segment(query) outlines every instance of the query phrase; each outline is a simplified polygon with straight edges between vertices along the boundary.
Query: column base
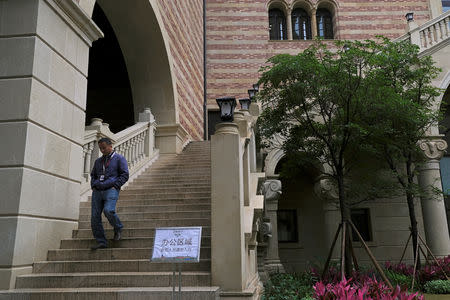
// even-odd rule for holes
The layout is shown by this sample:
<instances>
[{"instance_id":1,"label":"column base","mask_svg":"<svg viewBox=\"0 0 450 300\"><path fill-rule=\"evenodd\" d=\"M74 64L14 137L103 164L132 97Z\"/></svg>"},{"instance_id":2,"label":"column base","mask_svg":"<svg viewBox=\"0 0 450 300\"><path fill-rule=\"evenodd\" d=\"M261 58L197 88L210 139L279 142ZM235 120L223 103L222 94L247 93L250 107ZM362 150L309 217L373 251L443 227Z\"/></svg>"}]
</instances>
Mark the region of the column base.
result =
<instances>
[{"instance_id":1,"label":"column base","mask_svg":"<svg viewBox=\"0 0 450 300\"><path fill-rule=\"evenodd\" d=\"M282 265L280 260L265 260L265 267L264 267L266 271L269 275L276 273L285 273L285 270L283 265Z\"/></svg>"}]
</instances>

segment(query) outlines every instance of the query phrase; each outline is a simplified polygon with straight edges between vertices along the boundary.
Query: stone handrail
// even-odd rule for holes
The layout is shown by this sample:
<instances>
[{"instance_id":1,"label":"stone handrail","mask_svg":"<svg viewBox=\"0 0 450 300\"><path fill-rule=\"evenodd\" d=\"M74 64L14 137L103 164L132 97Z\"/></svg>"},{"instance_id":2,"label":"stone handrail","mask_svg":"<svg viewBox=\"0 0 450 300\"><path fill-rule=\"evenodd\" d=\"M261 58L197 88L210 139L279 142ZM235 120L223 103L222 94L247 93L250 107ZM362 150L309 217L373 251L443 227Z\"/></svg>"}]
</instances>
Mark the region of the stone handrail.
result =
<instances>
[{"instance_id":1,"label":"stone handrail","mask_svg":"<svg viewBox=\"0 0 450 300\"><path fill-rule=\"evenodd\" d=\"M102 155L98 147L97 141L101 138L106 137L111 139L116 152L124 156L127 160L131 178L157 156L158 152L155 148L155 137L156 123L154 118L150 111L147 107L143 112L139 114L139 122L134 125L115 134L109 130L109 124L105 123L100 119L94 118L89 126L86 126L83 148L83 176L85 180L82 184L82 195L90 190L90 173L96 159Z\"/></svg>"},{"instance_id":2,"label":"stone handrail","mask_svg":"<svg viewBox=\"0 0 450 300\"><path fill-rule=\"evenodd\" d=\"M418 45L420 48L420 52L425 52L439 45L445 46L450 40L450 11L447 11L436 18L429 21L418 27L415 25L414 21L410 21L410 28L409 32L395 40L399 41L405 40L409 39L411 43Z\"/></svg>"}]
</instances>

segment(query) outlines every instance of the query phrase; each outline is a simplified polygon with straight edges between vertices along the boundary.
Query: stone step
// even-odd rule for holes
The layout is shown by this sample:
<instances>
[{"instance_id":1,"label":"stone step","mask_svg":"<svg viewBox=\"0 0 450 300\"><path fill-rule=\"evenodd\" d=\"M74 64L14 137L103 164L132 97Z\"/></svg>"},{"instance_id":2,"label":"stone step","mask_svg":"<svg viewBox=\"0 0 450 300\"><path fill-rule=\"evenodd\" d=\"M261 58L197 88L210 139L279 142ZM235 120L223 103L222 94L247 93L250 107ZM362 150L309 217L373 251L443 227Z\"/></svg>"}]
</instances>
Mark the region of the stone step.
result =
<instances>
[{"instance_id":1,"label":"stone step","mask_svg":"<svg viewBox=\"0 0 450 300\"><path fill-rule=\"evenodd\" d=\"M173 205L194 204L206 204L210 205L210 197L206 197L186 199L179 198L171 199L146 199L144 195L140 197L137 197L133 199L124 199L120 198L117 203L118 208L122 207L142 205ZM91 201L87 202L81 202L79 207L91 207Z\"/></svg>"},{"instance_id":2,"label":"stone step","mask_svg":"<svg viewBox=\"0 0 450 300\"><path fill-rule=\"evenodd\" d=\"M108 245L113 248L149 248L153 247L154 237L134 237L132 238L122 238L120 241L108 240ZM92 238L87 238L83 239L67 239L61 240L60 249L87 249L96 244L96 241ZM208 236L202 236L201 243L202 246L211 246L211 238Z\"/></svg>"},{"instance_id":3,"label":"stone step","mask_svg":"<svg viewBox=\"0 0 450 300\"><path fill-rule=\"evenodd\" d=\"M106 261L111 260L144 259L149 259L152 254L152 248L107 248L103 249L94 250L86 249L59 249L49 250L47 260L50 261L67 261L90 260L102 260ZM200 259L210 259L211 253L211 248L202 246L200 252Z\"/></svg>"},{"instance_id":4,"label":"stone step","mask_svg":"<svg viewBox=\"0 0 450 300\"><path fill-rule=\"evenodd\" d=\"M211 182L210 179L200 181L195 179L186 179L172 180L168 180L162 181L158 179L142 179L139 177L133 181L132 186L149 185L151 184L163 187L179 187L196 185L209 186ZM129 189L127 187L125 190Z\"/></svg>"},{"instance_id":5,"label":"stone step","mask_svg":"<svg viewBox=\"0 0 450 300\"><path fill-rule=\"evenodd\" d=\"M199 211L169 212L140 212L126 213L118 211L121 220L125 221L125 220L148 219L169 219L192 218L210 218L211 212L208 210ZM80 214L79 219L81 221L90 221L91 215L90 216L90 210L84 214ZM102 216L103 220L106 221L106 217Z\"/></svg>"},{"instance_id":6,"label":"stone step","mask_svg":"<svg viewBox=\"0 0 450 300\"><path fill-rule=\"evenodd\" d=\"M132 184L133 186L138 185L153 185L166 187L179 186L186 186L197 185L201 184L202 185L206 185L210 186L211 182L209 177L205 177L205 179L198 180L200 179L185 179L187 178L172 179L168 180L168 179L161 180L160 178L153 178L147 179L139 177L138 179L134 180Z\"/></svg>"},{"instance_id":7,"label":"stone step","mask_svg":"<svg viewBox=\"0 0 450 300\"><path fill-rule=\"evenodd\" d=\"M198 185L182 186L165 187L159 186L153 186L137 185L135 184L131 187L124 190L120 193L120 196L131 194L139 193L148 193L152 194L165 193L180 193L203 192L211 192L211 185L206 185L199 183Z\"/></svg>"},{"instance_id":8,"label":"stone step","mask_svg":"<svg viewBox=\"0 0 450 300\"><path fill-rule=\"evenodd\" d=\"M166 227L189 226L208 226L211 222L209 218L186 218L184 219L145 219L139 220L121 221L125 228L136 228L159 227ZM78 229L86 229L90 228L90 221L80 221L78 225ZM103 222L103 225L105 228L110 226L108 222Z\"/></svg>"},{"instance_id":9,"label":"stone step","mask_svg":"<svg viewBox=\"0 0 450 300\"><path fill-rule=\"evenodd\" d=\"M161 174L158 172L153 173L143 174L139 176L139 179L153 179L160 178L168 180L187 180L185 179L194 180L200 180L204 178L209 179L211 179L211 174L198 173L194 174L188 174L190 175L184 174L181 175L177 173L171 175L169 174Z\"/></svg>"},{"instance_id":10,"label":"stone step","mask_svg":"<svg viewBox=\"0 0 450 300\"><path fill-rule=\"evenodd\" d=\"M71 288L39 289L20 289L4 291L0 291L0 299L5 300L81 300L79 299L89 300L171 300L172 287L136 287L118 288L110 287L108 288ZM188 287L182 286L182 300L214 300L218 299L219 288L206 286L204 287Z\"/></svg>"},{"instance_id":11,"label":"stone step","mask_svg":"<svg viewBox=\"0 0 450 300\"><path fill-rule=\"evenodd\" d=\"M104 261L100 260L86 261L48 261L38 262L33 264L33 273L66 273L89 272L169 272L173 270L173 264L165 263L153 263L148 259L136 259L134 260L120 260ZM211 265L210 259L202 259L197 263L187 263L182 265L182 271L210 271Z\"/></svg>"},{"instance_id":12,"label":"stone step","mask_svg":"<svg viewBox=\"0 0 450 300\"><path fill-rule=\"evenodd\" d=\"M151 227L147 228L124 228L122 231L122 238L135 237L154 237L155 227ZM72 238L92 238L92 233L91 229L78 229L72 231ZM208 226L202 226L202 235L210 236L211 232L209 224ZM105 227L105 233L107 237L112 238L114 235L113 229Z\"/></svg>"},{"instance_id":13,"label":"stone step","mask_svg":"<svg viewBox=\"0 0 450 300\"><path fill-rule=\"evenodd\" d=\"M125 203L128 205L122 205L119 200L116 210L118 214L123 213L135 213L139 212L146 213L152 212L156 213L167 212L165 213L178 212L184 212L196 210L201 211L210 210L211 206L210 202L202 204L196 203L186 203L173 205L169 204L155 205L130 205L130 202ZM86 204L80 205L80 215L91 215L91 202L81 202Z\"/></svg>"},{"instance_id":14,"label":"stone step","mask_svg":"<svg viewBox=\"0 0 450 300\"><path fill-rule=\"evenodd\" d=\"M144 195L146 196L146 199L157 199L178 198L189 198L202 197L206 197L210 196L210 190L200 191L195 191L189 192L191 191L184 192L170 191L170 189L165 192L154 193L148 192L145 190L128 190L123 193L119 194L119 199L128 199Z\"/></svg>"},{"instance_id":15,"label":"stone step","mask_svg":"<svg viewBox=\"0 0 450 300\"><path fill-rule=\"evenodd\" d=\"M19 276L16 281L16 288L57 288L61 287L68 288L93 287L169 287L173 285L171 272L124 272L98 273L86 272L84 273L52 273L30 274ZM182 272L181 278L183 286L209 286L211 283L211 274L208 272L202 272Z\"/></svg>"}]
</instances>

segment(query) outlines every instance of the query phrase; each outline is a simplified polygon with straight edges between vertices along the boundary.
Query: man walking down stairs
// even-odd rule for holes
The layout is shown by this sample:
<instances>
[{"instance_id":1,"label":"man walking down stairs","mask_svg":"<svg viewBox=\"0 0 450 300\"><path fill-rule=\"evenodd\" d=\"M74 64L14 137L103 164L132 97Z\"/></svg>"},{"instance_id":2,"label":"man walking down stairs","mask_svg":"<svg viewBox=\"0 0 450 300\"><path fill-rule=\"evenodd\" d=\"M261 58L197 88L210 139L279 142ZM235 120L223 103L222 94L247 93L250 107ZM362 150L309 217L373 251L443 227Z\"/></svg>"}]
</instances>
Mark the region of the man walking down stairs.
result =
<instances>
[{"instance_id":1,"label":"man walking down stairs","mask_svg":"<svg viewBox=\"0 0 450 300\"><path fill-rule=\"evenodd\" d=\"M180 155L164 155L125 189L121 192L117 205L117 211L121 217L124 227L121 241L113 240L114 232L104 217L103 222L108 240L108 248L95 250L89 248L95 244L90 227L90 202L81 202L80 207L79 228L73 231L72 239L61 240L60 249L48 251L47 261L34 263L33 273L17 277L15 290L0 291L0 299L109 299L171 299L173 265L163 263L151 263L149 259L151 255L155 228L159 227L202 226L202 234L200 263L182 264L182 299L216 299L218 287L211 287L211 251L210 226L211 222L210 145L208 141L190 143Z\"/></svg>"}]
</instances>

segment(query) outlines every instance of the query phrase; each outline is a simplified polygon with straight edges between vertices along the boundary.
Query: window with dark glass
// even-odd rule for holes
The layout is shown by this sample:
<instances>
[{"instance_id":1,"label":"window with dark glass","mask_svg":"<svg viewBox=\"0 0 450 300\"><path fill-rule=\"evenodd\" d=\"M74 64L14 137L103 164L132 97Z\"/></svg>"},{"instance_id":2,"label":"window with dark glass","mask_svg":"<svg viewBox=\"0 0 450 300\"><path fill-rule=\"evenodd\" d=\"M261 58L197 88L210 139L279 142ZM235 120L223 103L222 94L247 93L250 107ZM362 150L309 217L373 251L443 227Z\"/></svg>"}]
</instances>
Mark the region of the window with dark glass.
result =
<instances>
[{"instance_id":1,"label":"window with dark glass","mask_svg":"<svg viewBox=\"0 0 450 300\"><path fill-rule=\"evenodd\" d=\"M277 218L278 240L279 242L294 243L298 242L297 216L296 209L286 209L284 210L277 210Z\"/></svg>"},{"instance_id":2,"label":"window with dark glass","mask_svg":"<svg viewBox=\"0 0 450 300\"><path fill-rule=\"evenodd\" d=\"M297 8L292 11L292 25L293 39L305 40L310 39L312 38L311 27L311 20L309 16L306 12L306 11L300 8Z\"/></svg>"},{"instance_id":3,"label":"window with dark glass","mask_svg":"<svg viewBox=\"0 0 450 300\"><path fill-rule=\"evenodd\" d=\"M332 16L330 12L326 9L321 8L317 10L316 14L317 26L317 36L326 39L333 39L334 37L333 31Z\"/></svg>"},{"instance_id":4,"label":"window with dark glass","mask_svg":"<svg viewBox=\"0 0 450 300\"><path fill-rule=\"evenodd\" d=\"M450 9L450 0L442 0L443 13L444 12L449 11Z\"/></svg>"},{"instance_id":5,"label":"window with dark glass","mask_svg":"<svg viewBox=\"0 0 450 300\"><path fill-rule=\"evenodd\" d=\"M279 9L271 9L269 12L269 19L270 35L270 39L273 40L286 40L287 38L287 34L286 19L284 13Z\"/></svg>"},{"instance_id":6,"label":"window with dark glass","mask_svg":"<svg viewBox=\"0 0 450 300\"><path fill-rule=\"evenodd\" d=\"M370 218L369 209L351 209L351 220L355 226L358 230L364 241L372 241L372 235L370 223ZM355 231L352 235L352 240L355 241L359 241L358 237Z\"/></svg>"}]
</instances>

